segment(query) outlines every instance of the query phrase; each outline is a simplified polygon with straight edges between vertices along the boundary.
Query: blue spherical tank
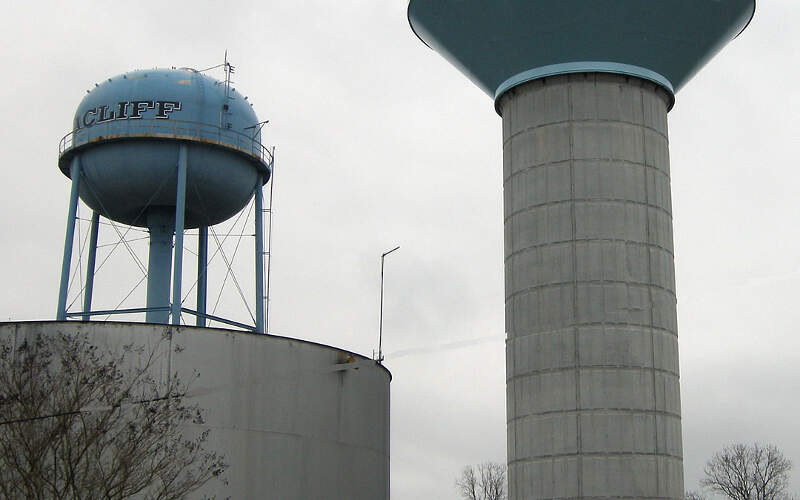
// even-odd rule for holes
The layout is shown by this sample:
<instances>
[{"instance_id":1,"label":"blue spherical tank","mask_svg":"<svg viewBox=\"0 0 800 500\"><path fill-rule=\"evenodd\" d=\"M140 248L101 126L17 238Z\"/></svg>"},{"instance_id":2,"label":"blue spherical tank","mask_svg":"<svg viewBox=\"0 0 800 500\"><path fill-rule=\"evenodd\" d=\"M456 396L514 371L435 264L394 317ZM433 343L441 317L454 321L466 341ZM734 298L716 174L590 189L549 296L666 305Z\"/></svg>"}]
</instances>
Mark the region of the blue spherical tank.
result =
<instances>
[{"instance_id":1,"label":"blue spherical tank","mask_svg":"<svg viewBox=\"0 0 800 500\"><path fill-rule=\"evenodd\" d=\"M187 145L187 174L185 228L213 225L230 218L248 203L257 184L266 182L270 175L271 153L262 146L259 121L247 99L227 84L191 69L182 68L134 71L110 78L96 85L82 100L75 114L72 132L62 139L59 150L59 169L69 177L71 161L77 156L81 169L80 197L87 205L107 218L127 224L143 227L147 225L147 212L151 209L175 209L177 168L180 145Z\"/></svg>"}]
</instances>

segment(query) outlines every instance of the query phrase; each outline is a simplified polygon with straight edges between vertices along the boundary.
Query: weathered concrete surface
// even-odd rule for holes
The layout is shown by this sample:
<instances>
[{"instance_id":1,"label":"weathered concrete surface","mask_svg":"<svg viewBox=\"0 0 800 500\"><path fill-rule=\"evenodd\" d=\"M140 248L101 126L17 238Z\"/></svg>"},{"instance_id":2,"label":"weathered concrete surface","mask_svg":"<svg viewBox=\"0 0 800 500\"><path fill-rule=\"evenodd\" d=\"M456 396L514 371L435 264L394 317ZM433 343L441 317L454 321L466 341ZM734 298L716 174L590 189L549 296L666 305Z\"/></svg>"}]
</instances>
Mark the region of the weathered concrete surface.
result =
<instances>
[{"instance_id":1,"label":"weathered concrete surface","mask_svg":"<svg viewBox=\"0 0 800 500\"><path fill-rule=\"evenodd\" d=\"M190 387L191 398L205 409L206 424L211 430L209 447L224 454L230 466L227 473L228 487L215 483L200 493L218 498L249 499L262 498L286 500L372 500L389 499L389 372L369 359L334 348L287 338L216 329L128 323L27 322L23 323L0 323L0 340L19 339L40 333L48 335L58 332L87 334L96 344L113 349L125 343L134 343L159 352L157 368L163 376L176 371L185 382L197 371L200 377Z\"/></svg>"},{"instance_id":2,"label":"weathered concrete surface","mask_svg":"<svg viewBox=\"0 0 800 500\"><path fill-rule=\"evenodd\" d=\"M638 79L606 74L577 74L549 78L524 84L505 94L499 105L503 119L505 224L508 455L510 499L682 499L683 482L675 292L667 126L667 94L653 84Z\"/></svg>"}]
</instances>

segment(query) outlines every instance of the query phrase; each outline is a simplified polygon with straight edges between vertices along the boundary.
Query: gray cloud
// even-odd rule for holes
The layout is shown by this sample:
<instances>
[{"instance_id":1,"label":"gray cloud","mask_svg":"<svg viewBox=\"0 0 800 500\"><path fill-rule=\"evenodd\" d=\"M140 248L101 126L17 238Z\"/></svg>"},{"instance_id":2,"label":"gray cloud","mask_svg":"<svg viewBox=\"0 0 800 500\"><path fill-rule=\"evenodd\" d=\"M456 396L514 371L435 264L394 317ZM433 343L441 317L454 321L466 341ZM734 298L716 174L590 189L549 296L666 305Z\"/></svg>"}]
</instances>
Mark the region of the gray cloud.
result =
<instances>
[{"instance_id":1,"label":"gray cloud","mask_svg":"<svg viewBox=\"0 0 800 500\"><path fill-rule=\"evenodd\" d=\"M370 354L377 346L379 255L397 243L402 249L388 258L385 321L387 365L392 371L392 499L456 499L452 480L464 464L505 457L505 429L500 122L488 98L413 36L404 17L406 1L278 0L221 5L210 1L139 2L136 8L96 1L6 3L0 20L3 118L0 223L4 236L0 251L5 286L0 295L2 319L46 319L54 316L69 183L55 168L58 139L69 131L74 108L90 86L100 79L135 68L159 66L210 66L219 62L226 48L237 68L236 87L251 99L260 118L269 120L264 140L277 146L272 312L272 331ZM755 22L679 94L670 125L687 488L696 488L704 460L728 441L773 441L800 463L797 427L791 416L798 414L797 337L800 239L797 235L797 131L799 127L796 56L800 51L795 0L761 1ZM121 299L139 275L119 257L98 285L110 304ZM248 318L233 296L223 308L242 320ZM792 485L800 491L800 475L796 469Z\"/></svg>"}]
</instances>

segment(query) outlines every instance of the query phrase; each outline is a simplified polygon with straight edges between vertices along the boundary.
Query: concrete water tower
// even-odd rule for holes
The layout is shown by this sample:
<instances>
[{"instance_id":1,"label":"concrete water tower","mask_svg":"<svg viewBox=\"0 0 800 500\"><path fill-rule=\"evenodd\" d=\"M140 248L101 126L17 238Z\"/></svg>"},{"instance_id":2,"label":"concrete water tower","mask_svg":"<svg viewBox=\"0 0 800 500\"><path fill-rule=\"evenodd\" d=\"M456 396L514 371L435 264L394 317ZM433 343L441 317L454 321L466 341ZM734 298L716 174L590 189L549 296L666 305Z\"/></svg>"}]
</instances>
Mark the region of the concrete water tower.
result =
<instances>
[{"instance_id":1,"label":"concrete water tower","mask_svg":"<svg viewBox=\"0 0 800 500\"><path fill-rule=\"evenodd\" d=\"M744 30L755 12L755 0L409 0L408 17L412 29L422 41L450 61L493 99L503 124L508 459L509 499L678 499L684 496L667 115L674 103L675 93L720 49Z\"/></svg>"},{"instance_id":2,"label":"concrete water tower","mask_svg":"<svg viewBox=\"0 0 800 500\"><path fill-rule=\"evenodd\" d=\"M57 315L59 321L73 315L88 318L101 312L91 310L99 217L147 229L150 237L147 283L147 305L142 308L114 312L146 312L146 322L180 324L181 312L195 315L197 326L204 326L207 318L238 326L242 325L206 314L208 227L226 220L241 210L255 195L255 325L249 329L264 333L263 212L262 186L269 180L273 164L273 153L261 144L261 124L247 99L231 87L229 79L219 81L193 69L154 69L135 71L109 78L88 91L75 113L72 132L62 139L59 150L59 168L72 180L72 186ZM71 313L67 312L67 295L78 197L93 210L83 310ZM197 305L195 310L181 307L184 229L199 228ZM226 76L232 67L225 62Z\"/></svg>"}]
</instances>

